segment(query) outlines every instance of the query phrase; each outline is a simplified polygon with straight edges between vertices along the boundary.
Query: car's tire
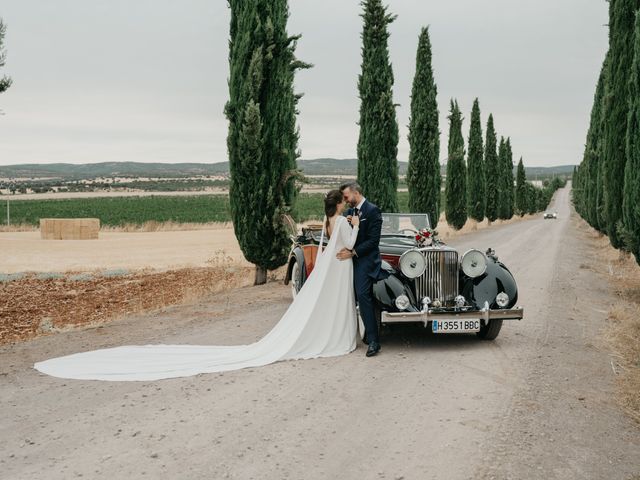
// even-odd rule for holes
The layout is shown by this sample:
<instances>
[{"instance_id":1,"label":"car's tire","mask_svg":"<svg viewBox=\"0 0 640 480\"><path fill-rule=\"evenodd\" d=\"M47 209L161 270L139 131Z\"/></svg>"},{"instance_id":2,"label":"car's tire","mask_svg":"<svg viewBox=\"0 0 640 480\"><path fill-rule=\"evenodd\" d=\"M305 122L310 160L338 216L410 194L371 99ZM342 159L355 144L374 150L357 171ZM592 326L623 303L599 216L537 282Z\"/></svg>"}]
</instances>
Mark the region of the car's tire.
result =
<instances>
[{"instance_id":1,"label":"car's tire","mask_svg":"<svg viewBox=\"0 0 640 480\"><path fill-rule=\"evenodd\" d=\"M475 334L479 337L484 340L493 340L497 337L500 332L501 328L502 328L503 320L492 320L486 325L482 325L480 331Z\"/></svg>"},{"instance_id":2,"label":"car's tire","mask_svg":"<svg viewBox=\"0 0 640 480\"><path fill-rule=\"evenodd\" d=\"M292 297L294 299L302 287L302 275L303 273L300 265L296 258L292 259L291 274L291 281L290 281Z\"/></svg>"}]
</instances>

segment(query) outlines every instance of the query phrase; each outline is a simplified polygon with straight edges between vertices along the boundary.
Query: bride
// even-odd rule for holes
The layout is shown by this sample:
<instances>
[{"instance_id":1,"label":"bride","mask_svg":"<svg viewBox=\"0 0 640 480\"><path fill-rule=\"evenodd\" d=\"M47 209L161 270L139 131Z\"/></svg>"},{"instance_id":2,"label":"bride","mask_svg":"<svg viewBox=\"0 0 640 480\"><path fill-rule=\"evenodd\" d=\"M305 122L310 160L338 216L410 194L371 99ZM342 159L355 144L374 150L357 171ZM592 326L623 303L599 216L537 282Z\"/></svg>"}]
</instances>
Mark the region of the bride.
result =
<instances>
[{"instance_id":1,"label":"bride","mask_svg":"<svg viewBox=\"0 0 640 480\"><path fill-rule=\"evenodd\" d=\"M327 234L329 241L323 253L319 247L317 261L312 273L293 302L273 329L259 341L250 345L226 346L164 345L124 346L74 354L37 363L33 367L41 372L56 377L72 379L118 381L145 381L190 376L202 373L219 372L266 365L278 361L343 355L355 350L357 322L353 282L353 265L351 261L341 261L335 256L343 248L352 249L355 243L359 226L359 218L355 215L350 223L341 215L345 207L345 201L340 190L331 190L324 198L326 219L322 234Z\"/></svg>"}]
</instances>

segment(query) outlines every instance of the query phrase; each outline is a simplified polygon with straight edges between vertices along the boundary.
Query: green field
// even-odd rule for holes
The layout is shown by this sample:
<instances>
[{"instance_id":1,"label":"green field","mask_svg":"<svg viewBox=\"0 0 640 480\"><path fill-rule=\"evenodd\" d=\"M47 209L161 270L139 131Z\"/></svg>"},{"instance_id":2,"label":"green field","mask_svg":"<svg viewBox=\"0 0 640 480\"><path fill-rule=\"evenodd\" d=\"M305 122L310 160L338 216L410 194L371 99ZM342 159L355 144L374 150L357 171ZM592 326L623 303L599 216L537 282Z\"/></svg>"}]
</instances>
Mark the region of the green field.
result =
<instances>
[{"instance_id":1,"label":"green field","mask_svg":"<svg viewBox=\"0 0 640 480\"><path fill-rule=\"evenodd\" d=\"M227 195L196 195L190 196L109 197L80 199L22 200L10 200L10 224L22 224L39 225L39 218L79 218L84 217L99 218L102 225L113 226L121 226L127 224L142 224L149 221L188 223L230 222L229 201ZM296 206L296 220L303 221L323 218L322 193L301 193ZM398 192L400 212L408 212L408 192ZM0 223L6 224L7 196L0 196Z\"/></svg>"}]
</instances>

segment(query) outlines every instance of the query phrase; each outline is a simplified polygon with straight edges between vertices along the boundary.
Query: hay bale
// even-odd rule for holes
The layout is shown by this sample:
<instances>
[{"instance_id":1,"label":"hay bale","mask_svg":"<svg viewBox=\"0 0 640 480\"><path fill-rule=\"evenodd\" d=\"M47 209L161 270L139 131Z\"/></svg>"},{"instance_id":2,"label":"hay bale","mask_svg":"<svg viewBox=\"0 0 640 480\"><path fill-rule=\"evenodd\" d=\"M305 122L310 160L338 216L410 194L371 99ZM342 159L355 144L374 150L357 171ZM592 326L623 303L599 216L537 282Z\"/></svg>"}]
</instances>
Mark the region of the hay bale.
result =
<instances>
[{"instance_id":1,"label":"hay bale","mask_svg":"<svg viewBox=\"0 0 640 480\"><path fill-rule=\"evenodd\" d=\"M100 227L100 220L95 218L60 219L43 218L40 221L40 226L41 238L47 240L79 240L98 239L98 234Z\"/></svg>"}]
</instances>

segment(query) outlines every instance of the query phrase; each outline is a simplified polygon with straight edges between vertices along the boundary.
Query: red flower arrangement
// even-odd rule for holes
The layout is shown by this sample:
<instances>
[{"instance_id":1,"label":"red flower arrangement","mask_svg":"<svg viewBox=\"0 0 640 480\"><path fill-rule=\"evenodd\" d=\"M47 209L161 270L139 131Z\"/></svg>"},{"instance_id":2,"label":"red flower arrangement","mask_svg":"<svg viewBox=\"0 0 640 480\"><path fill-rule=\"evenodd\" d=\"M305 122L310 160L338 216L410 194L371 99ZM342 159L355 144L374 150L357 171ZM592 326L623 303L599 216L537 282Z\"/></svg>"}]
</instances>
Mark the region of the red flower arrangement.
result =
<instances>
[{"instance_id":1,"label":"red flower arrangement","mask_svg":"<svg viewBox=\"0 0 640 480\"><path fill-rule=\"evenodd\" d=\"M437 235L437 231L430 229L427 228L420 230L416 233L415 238L418 243L422 245L431 245L433 241L433 238Z\"/></svg>"}]
</instances>

